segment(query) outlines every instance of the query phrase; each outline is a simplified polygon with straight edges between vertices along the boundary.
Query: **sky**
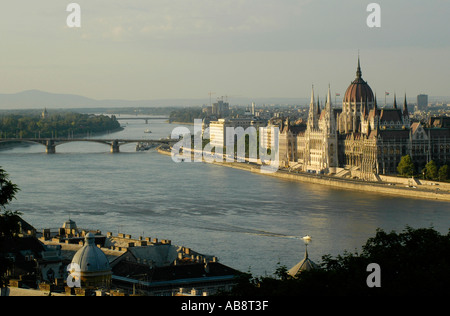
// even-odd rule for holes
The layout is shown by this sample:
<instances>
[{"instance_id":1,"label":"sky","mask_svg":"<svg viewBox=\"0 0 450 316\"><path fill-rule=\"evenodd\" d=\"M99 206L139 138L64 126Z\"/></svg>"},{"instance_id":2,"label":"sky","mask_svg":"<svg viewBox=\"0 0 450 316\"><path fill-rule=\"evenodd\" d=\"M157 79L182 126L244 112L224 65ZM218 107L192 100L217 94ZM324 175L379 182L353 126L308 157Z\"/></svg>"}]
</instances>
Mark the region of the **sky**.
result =
<instances>
[{"instance_id":1,"label":"sky","mask_svg":"<svg viewBox=\"0 0 450 316\"><path fill-rule=\"evenodd\" d=\"M234 97L265 98L271 97L290 98L308 97L313 84L317 94L325 96L329 84L333 93L343 94L355 76L359 52L363 77L378 95L384 95L385 91L414 97L421 93L437 96L450 96L449 76L450 72L450 0L391 0L377 1L381 9L381 28L368 28L366 21L371 12L365 11L371 1L353 0L86 0L18 0L2 2L0 13L0 93L13 93L33 89L56 93L77 94L96 99L126 99L133 100L152 99L195 98L209 100L209 93L213 92L214 97L227 95L231 103ZM72 2L79 3L81 10L81 28L68 28L66 21L69 14L65 8Z\"/></svg>"}]
</instances>

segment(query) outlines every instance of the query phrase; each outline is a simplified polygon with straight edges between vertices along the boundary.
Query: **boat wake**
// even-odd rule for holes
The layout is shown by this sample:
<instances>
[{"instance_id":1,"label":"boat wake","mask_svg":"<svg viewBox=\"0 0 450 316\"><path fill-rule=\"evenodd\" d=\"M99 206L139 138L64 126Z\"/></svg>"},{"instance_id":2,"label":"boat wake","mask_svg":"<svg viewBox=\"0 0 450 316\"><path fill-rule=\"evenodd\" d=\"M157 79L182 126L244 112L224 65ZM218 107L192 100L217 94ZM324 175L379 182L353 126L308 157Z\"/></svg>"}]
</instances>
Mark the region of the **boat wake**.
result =
<instances>
[{"instance_id":1,"label":"boat wake","mask_svg":"<svg viewBox=\"0 0 450 316\"><path fill-rule=\"evenodd\" d=\"M294 239L301 239L300 236L281 234L283 233L278 233L262 230L244 228L237 226L226 224L220 224L220 226L216 225L212 226L209 224L207 225L202 225L198 227L206 230L219 231L225 232L240 233L248 235L260 236L269 237L279 238Z\"/></svg>"}]
</instances>

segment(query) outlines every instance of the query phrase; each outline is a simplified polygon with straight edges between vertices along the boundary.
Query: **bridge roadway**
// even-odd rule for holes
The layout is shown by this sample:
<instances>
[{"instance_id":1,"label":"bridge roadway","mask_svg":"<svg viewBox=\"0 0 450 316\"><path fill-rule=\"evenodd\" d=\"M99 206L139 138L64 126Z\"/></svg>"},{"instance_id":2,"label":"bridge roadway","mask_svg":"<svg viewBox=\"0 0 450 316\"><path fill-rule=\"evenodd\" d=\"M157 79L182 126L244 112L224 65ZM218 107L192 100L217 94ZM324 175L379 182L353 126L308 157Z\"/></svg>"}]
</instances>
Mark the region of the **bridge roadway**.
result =
<instances>
[{"instance_id":1,"label":"bridge roadway","mask_svg":"<svg viewBox=\"0 0 450 316\"><path fill-rule=\"evenodd\" d=\"M116 116L116 120L144 120L147 125L149 120L164 119L169 119L169 117L138 117L140 116L132 117L124 117Z\"/></svg>"},{"instance_id":2,"label":"bridge roadway","mask_svg":"<svg viewBox=\"0 0 450 316\"><path fill-rule=\"evenodd\" d=\"M124 144L135 143L139 144L140 143L165 144L169 145L177 141L173 139L162 139L158 140L150 139L118 139L84 138L0 138L0 143L9 142L22 142L38 144L44 145L46 148L46 153L51 154L56 153L56 146L72 142L94 142L109 145L111 153L120 153L120 146Z\"/></svg>"}]
</instances>

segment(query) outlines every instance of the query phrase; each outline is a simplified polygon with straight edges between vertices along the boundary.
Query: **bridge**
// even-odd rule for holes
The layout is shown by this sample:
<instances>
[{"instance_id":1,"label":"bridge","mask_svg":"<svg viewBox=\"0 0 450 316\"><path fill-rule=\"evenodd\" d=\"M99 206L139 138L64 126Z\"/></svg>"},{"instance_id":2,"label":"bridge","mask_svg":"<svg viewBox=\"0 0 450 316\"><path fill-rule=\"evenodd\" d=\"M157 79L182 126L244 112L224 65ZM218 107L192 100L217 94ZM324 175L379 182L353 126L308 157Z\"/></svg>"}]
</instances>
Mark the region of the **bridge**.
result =
<instances>
[{"instance_id":1,"label":"bridge","mask_svg":"<svg viewBox=\"0 0 450 316\"><path fill-rule=\"evenodd\" d=\"M116 116L116 120L144 120L147 125L149 120L165 119L169 119L169 117L142 117L138 116L132 117L122 117Z\"/></svg>"},{"instance_id":2,"label":"bridge","mask_svg":"<svg viewBox=\"0 0 450 316\"><path fill-rule=\"evenodd\" d=\"M47 154L52 154L56 153L56 146L72 142L91 142L100 143L105 145L110 146L110 153L120 153L120 146L125 144L134 143L141 144L139 143L154 144L163 144L170 145L178 140L172 139L162 139L158 140L146 139L106 139L84 138L0 138L0 143L9 142L21 142L45 145Z\"/></svg>"}]
</instances>

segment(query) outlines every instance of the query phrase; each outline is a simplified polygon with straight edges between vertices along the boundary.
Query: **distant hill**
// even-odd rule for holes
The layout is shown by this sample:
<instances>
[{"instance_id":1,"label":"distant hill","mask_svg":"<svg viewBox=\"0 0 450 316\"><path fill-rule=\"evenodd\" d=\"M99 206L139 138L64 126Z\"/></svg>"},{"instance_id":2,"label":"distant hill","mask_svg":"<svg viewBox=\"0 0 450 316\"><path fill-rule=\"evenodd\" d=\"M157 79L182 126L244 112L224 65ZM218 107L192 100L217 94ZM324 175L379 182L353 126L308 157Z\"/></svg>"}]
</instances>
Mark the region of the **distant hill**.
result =
<instances>
[{"instance_id":1,"label":"distant hill","mask_svg":"<svg viewBox=\"0 0 450 316\"><path fill-rule=\"evenodd\" d=\"M139 100L135 101L127 100L98 100L78 95L68 94L60 94L52 93L36 90L29 90L12 94L0 94L0 109L41 109L45 107L48 108L80 108L103 107L150 107L173 106L181 106L202 105L201 100L145 100Z\"/></svg>"},{"instance_id":2,"label":"distant hill","mask_svg":"<svg viewBox=\"0 0 450 316\"><path fill-rule=\"evenodd\" d=\"M103 108L126 107L168 107L191 106L200 106L209 104L208 96L203 99L167 99L145 100L98 100L78 95L70 94L59 94L35 90L26 90L26 91L10 94L0 94L0 110L34 109L51 108L55 109L70 108ZM306 104L307 99L303 98L253 98L233 98L229 100L230 105L250 105L253 101L258 105L267 104Z\"/></svg>"},{"instance_id":3,"label":"distant hill","mask_svg":"<svg viewBox=\"0 0 450 316\"><path fill-rule=\"evenodd\" d=\"M36 108L41 108L46 107L50 108L57 107L69 107L84 104L88 106L94 105L96 101L85 97L67 94L56 94L35 90L29 90L13 94L0 94L0 109L13 109Z\"/></svg>"},{"instance_id":4,"label":"distant hill","mask_svg":"<svg viewBox=\"0 0 450 316\"><path fill-rule=\"evenodd\" d=\"M59 94L35 90L26 90L26 91L10 94L0 94L0 110L40 109L46 108L51 109L86 108L132 108L155 107L185 107L209 105L209 97L194 99L165 99L143 100L119 100L115 99L107 100L98 100L78 95L70 94ZM278 97L266 98L232 97L228 99L230 106L236 105L245 106L250 105L254 101L257 106L268 105L294 105L309 106L310 97L288 98ZM429 102L438 102L450 103L450 97L429 96ZM409 105L415 104L415 97L408 100ZM340 107L341 99L337 102ZM213 98L212 102L217 101Z\"/></svg>"}]
</instances>

